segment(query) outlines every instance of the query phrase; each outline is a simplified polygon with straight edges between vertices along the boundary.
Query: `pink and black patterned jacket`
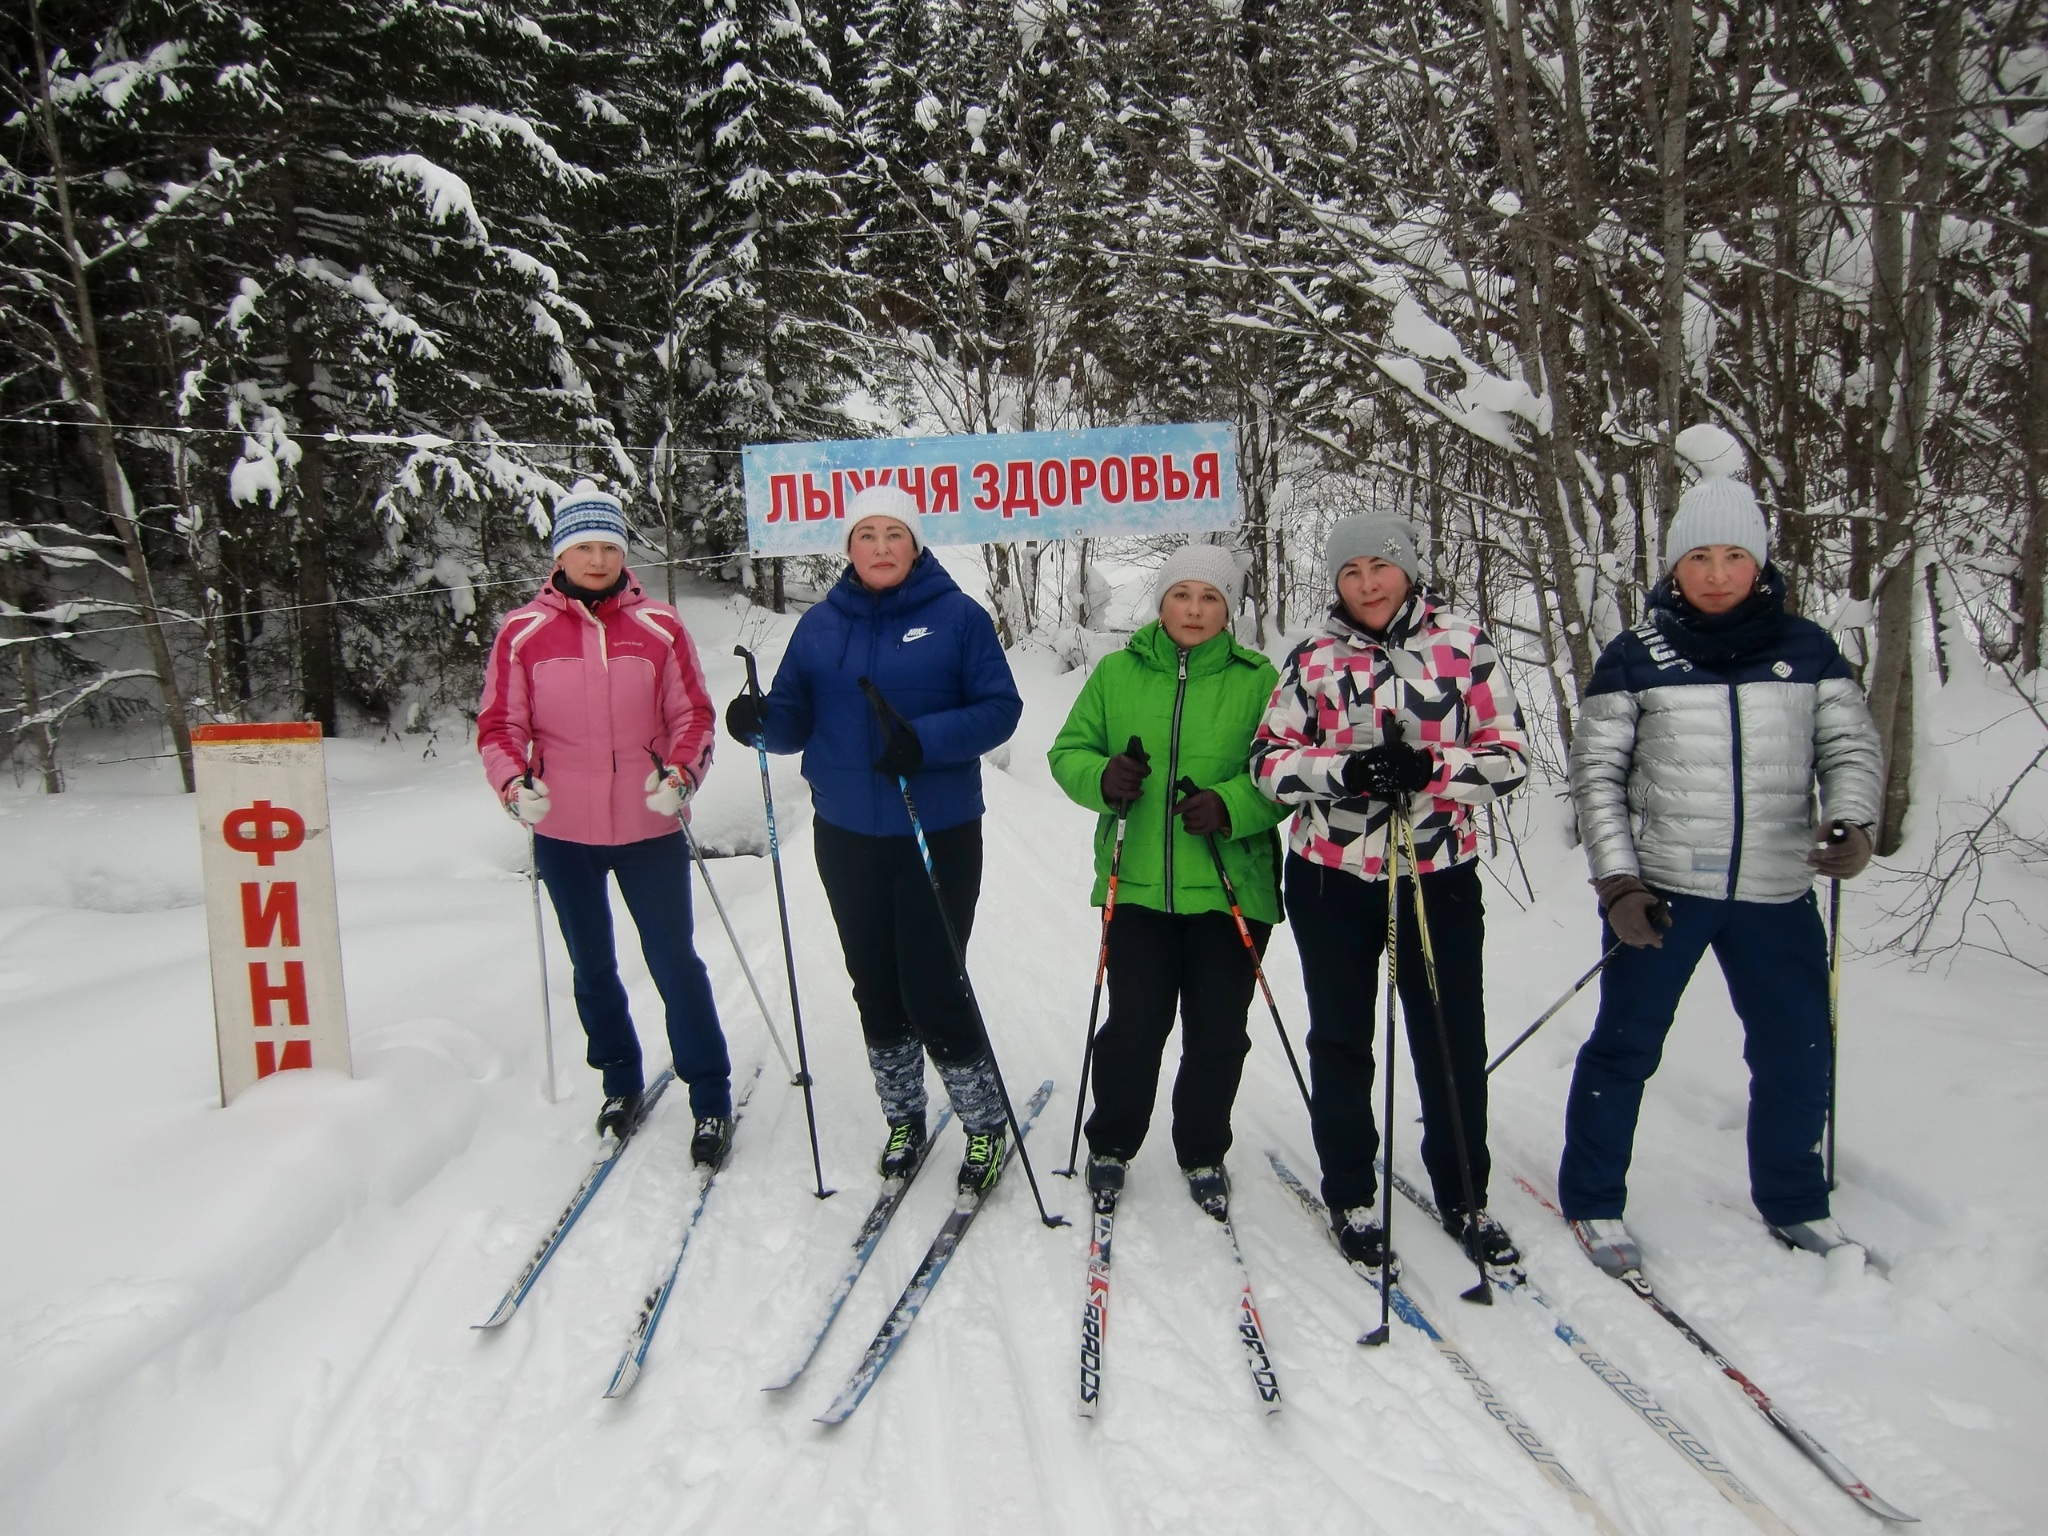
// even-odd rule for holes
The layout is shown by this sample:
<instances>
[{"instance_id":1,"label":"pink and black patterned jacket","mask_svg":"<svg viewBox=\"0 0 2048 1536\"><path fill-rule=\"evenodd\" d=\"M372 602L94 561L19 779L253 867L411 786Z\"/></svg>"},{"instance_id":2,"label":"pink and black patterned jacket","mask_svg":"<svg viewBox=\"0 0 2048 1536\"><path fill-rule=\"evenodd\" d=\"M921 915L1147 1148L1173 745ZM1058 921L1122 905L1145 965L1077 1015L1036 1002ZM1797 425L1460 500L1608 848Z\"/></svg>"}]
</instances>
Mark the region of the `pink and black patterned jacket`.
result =
<instances>
[{"instance_id":1,"label":"pink and black patterned jacket","mask_svg":"<svg viewBox=\"0 0 2048 1536\"><path fill-rule=\"evenodd\" d=\"M1439 608L1435 599L1418 592L1394 616L1384 641L1375 639L1334 605L1322 629L1291 653L1252 746L1251 767L1259 790L1274 801L1299 806L1288 836L1291 850L1310 861L1374 880L1382 874L1388 805L1348 795L1340 781L1346 755L1376 745L1390 720L1402 721L1408 743L1428 750L1438 768L1433 782L1410 803L1420 871L1428 873L1472 859L1478 851L1472 809L1502 798L1522 784L1528 767L1520 708L1491 641L1474 620Z\"/></svg>"}]
</instances>

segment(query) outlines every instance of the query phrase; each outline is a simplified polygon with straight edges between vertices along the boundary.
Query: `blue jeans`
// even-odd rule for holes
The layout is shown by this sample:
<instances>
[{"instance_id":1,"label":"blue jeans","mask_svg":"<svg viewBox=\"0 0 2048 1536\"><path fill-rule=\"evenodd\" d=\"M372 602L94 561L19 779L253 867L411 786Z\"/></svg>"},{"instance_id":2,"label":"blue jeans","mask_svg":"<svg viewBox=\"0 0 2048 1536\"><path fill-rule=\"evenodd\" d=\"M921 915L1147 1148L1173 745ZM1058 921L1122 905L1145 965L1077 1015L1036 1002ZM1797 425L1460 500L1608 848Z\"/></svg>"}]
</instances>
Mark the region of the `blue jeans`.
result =
<instances>
[{"instance_id":1,"label":"blue jeans","mask_svg":"<svg viewBox=\"0 0 2048 1536\"><path fill-rule=\"evenodd\" d=\"M1619 1219L1626 1205L1626 1180L1644 1084L1655 1071L1681 995L1703 954L1712 947L1745 1032L1744 1057L1752 1072L1747 1137L1752 1201L1767 1222L1783 1225L1819 1219L1829 1214L1829 1195L1820 1148L1827 1110L1830 1044L1828 967L1825 932L1813 893L1788 903L1730 901L1661 892L1674 918L1660 948L1622 948L1608 963L1601 977L1601 1005L1592 1034L1579 1053L1566 1109L1566 1142L1558 1180L1563 1209L1571 1219ZM1615 936L1603 920L1602 947L1612 946Z\"/></svg>"},{"instance_id":2,"label":"blue jeans","mask_svg":"<svg viewBox=\"0 0 2048 1536\"><path fill-rule=\"evenodd\" d=\"M644 1085L640 1047L618 971L606 875L613 874L640 937L642 953L665 1006L667 1031L677 1076L688 1085L693 1116L728 1115L731 1109L729 1060L706 968L694 949L689 862L683 835L679 832L624 845L590 845L535 835L535 865L552 901L572 963L574 997L588 1041L587 1063L601 1070L607 1096L640 1092Z\"/></svg>"}]
</instances>

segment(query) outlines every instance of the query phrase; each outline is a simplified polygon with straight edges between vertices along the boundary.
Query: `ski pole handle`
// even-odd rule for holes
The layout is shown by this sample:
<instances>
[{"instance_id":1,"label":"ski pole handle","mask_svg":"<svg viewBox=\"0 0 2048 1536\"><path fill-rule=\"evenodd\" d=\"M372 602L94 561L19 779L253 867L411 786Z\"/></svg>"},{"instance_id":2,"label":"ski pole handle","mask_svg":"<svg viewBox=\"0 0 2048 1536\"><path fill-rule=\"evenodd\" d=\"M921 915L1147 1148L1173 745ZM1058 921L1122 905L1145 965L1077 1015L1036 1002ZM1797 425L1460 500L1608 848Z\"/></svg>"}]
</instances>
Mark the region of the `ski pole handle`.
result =
<instances>
[{"instance_id":1,"label":"ski pole handle","mask_svg":"<svg viewBox=\"0 0 2048 1536\"><path fill-rule=\"evenodd\" d=\"M748 690L757 698L763 696L763 691L759 683L756 659L753 653L745 646L735 645L732 654L743 659L746 673Z\"/></svg>"}]
</instances>

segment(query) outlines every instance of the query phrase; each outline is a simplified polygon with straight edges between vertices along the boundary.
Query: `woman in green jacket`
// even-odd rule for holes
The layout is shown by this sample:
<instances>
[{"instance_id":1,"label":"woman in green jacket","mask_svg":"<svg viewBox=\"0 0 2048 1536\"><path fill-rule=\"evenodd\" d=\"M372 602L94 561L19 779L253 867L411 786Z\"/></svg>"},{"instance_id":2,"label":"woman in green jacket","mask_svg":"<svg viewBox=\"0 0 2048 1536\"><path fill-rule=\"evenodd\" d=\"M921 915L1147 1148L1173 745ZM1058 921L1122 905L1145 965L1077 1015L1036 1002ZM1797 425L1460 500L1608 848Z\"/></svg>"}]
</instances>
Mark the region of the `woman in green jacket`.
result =
<instances>
[{"instance_id":1,"label":"woman in green jacket","mask_svg":"<svg viewBox=\"0 0 2048 1536\"><path fill-rule=\"evenodd\" d=\"M1117 1191L1148 1130L1163 1050L1178 1009L1183 1029L1182 1059L1173 1094L1173 1140L1194 1200L1220 1217L1228 1195L1222 1160L1231 1143L1230 1115L1249 1045L1246 1018L1255 986L1254 958L1238 933L1215 862L1219 853L1260 954L1280 915L1278 823L1287 813L1257 790L1247 767L1251 742L1278 679L1273 663L1226 633L1243 581L1235 556L1219 546L1191 543L1171 555L1159 577L1159 619L1138 630L1124 649L1105 658L1088 679L1049 754L1050 769L1070 799L1097 811L1095 905L1104 903L1119 814L1128 817L1108 946L1109 1017L1095 1040L1087 1180L1091 1191ZM1134 736L1145 749L1141 759L1124 749ZM1174 787L1185 777L1198 787L1185 797Z\"/></svg>"}]
</instances>

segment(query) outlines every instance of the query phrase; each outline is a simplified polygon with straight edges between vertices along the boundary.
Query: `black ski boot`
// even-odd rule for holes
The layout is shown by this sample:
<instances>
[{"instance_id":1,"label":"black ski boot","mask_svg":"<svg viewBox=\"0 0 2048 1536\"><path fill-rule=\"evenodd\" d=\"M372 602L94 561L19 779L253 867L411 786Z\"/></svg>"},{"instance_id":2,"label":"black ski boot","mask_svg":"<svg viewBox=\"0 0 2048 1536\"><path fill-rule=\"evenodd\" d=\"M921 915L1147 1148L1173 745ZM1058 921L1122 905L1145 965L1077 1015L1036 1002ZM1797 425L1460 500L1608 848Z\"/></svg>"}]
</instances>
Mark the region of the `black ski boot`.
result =
<instances>
[{"instance_id":1,"label":"black ski boot","mask_svg":"<svg viewBox=\"0 0 2048 1536\"><path fill-rule=\"evenodd\" d=\"M886 1179L906 1178L917 1170L927 1147L927 1127L923 1116L914 1119L890 1123L889 1136L879 1161L880 1174Z\"/></svg>"},{"instance_id":2,"label":"black ski boot","mask_svg":"<svg viewBox=\"0 0 2048 1536\"><path fill-rule=\"evenodd\" d=\"M958 1171L957 1183L961 1194L979 1196L993 1189L1001 1174L1006 1137L1005 1127L999 1125L991 1131L968 1133L966 1154Z\"/></svg>"},{"instance_id":3,"label":"black ski boot","mask_svg":"<svg viewBox=\"0 0 2048 1536\"><path fill-rule=\"evenodd\" d=\"M1384 1230L1370 1206L1348 1208L1342 1213L1334 1228L1338 1245L1346 1258L1352 1263L1376 1271L1391 1258Z\"/></svg>"},{"instance_id":4,"label":"black ski boot","mask_svg":"<svg viewBox=\"0 0 2048 1536\"><path fill-rule=\"evenodd\" d=\"M1229 1188L1227 1174L1221 1165L1188 1168L1183 1170L1187 1180L1190 1198L1208 1215L1219 1222L1228 1218L1228 1198Z\"/></svg>"},{"instance_id":5,"label":"black ski boot","mask_svg":"<svg viewBox=\"0 0 2048 1536\"><path fill-rule=\"evenodd\" d=\"M610 1134L622 1141L631 1135L638 1125L643 1096L640 1091L626 1094L610 1096L605 1099L596 1122L596 1130L600 1136Z\"/></svg>"},{"instance_id":6,"label":"black ski boot","mask_svg":"<svg viewBox=\"0 0 2048 1536\"><path fill-rule=\"evenodd\" d=\"M715 1170L721 1166L730 1148L734 1122L730 1115L720 1116L705 1116L697 1118L691 1143L691 1156L693 1165Z\"/></svg>"},{"instance_id":7,"label":"black ski boot","mask_svg":"<svg viewBox=\"0 0 2048 1536\"><path fill-rule=\"evenodd\" d=\"M1124 1187L1128 1161L1105 1153L1091 1153L1085 1172L1086 1187L1093 1193L1119 1195Z\"/></svg>"},{"instance_id":8,"label":"black ski boot","mask_svg":"<svg viewBox=\"0 0 2048 1536\"><path fill-rule=\"evenodd\" d=\"M1468 1220L1463 1212L1448 1208L1443 1212L1442 1224L1447 1233L1458 1239L1470 1258L1488 1267L1512 1268L1521 1265L1521 1256L1511 1236L1486 1210L1482 1210Z\"/></svg>"}]
</instances>

